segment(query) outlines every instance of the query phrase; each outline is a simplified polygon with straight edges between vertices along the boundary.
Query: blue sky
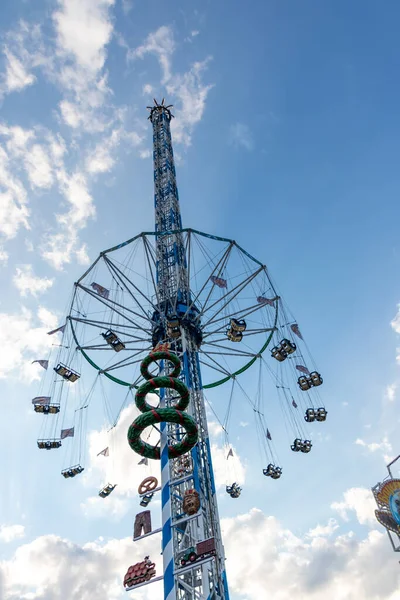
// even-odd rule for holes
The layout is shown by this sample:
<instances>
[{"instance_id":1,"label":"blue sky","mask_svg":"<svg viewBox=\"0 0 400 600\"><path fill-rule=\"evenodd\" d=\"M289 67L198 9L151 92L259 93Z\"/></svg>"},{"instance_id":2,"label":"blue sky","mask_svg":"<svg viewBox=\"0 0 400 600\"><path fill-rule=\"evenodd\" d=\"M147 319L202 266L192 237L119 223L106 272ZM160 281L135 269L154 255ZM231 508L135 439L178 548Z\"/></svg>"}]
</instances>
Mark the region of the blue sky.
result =
<instances>
[{"instance_id":1,"label":"blue sky","mask_svg":"<svg viewBox=\"0 0 400 600\"><path fill-rule=\"evenodd\" d=\"M183 225L233 239L266 264L280 293L293 311L325 381L321 393L329 412L327 422L315 430L313 452L300 457L291 453L276 397L268 400L268 421L285 475L276 483L261 476L252 427L233 424L229 435L235 448L236 469L244 478L242 498L234 501L219 491L232 600L254 600L268 591L272 599L305 598L398 600L398 564L383 530L374 520L374 503L368 489L385 476L385 464L398 453L400 294L399 196L398 159L399 150L398 3L389 0L382 9L375 1L254 1L250 4L172 1L106 0L4 0L1 5L0 108L0 318L3 343L0 349L0 378L3 424L1 442L3 490L0 500L0 600L75 600L124 598L122 579L127 567L148 552L159 554L158 540L151 538L139 548L131 540L133 518L137 509L136 486L142 475L124 437L133 413L124 413L113 440L118 465L94 458L104 442L102 406L95 407L87 436L88 454L85 474L70 483L59 476L65 453L41 453L35 447L41 418L33 412L30 399L43 391L40 368L30 361L47 356L52 339L45 333L63 321L74 283L101 251L153 227L152 133L145 108L156 96L174 104L173 134ZM105 503L95 496L107 476L126 480ZM222 439L212 425L215 462L223 480L226 467ZM160 599L160 588L149 586L134 598ZM241 382L250 393L256 392L251 374ZM227 387L217 396L222 408L230 395ZM79 556L81 569L66 577ZM160 505L153 502L153 518L156 523ZM257 557L242 548L257 547Z\"/></svg>"}]
</instances>

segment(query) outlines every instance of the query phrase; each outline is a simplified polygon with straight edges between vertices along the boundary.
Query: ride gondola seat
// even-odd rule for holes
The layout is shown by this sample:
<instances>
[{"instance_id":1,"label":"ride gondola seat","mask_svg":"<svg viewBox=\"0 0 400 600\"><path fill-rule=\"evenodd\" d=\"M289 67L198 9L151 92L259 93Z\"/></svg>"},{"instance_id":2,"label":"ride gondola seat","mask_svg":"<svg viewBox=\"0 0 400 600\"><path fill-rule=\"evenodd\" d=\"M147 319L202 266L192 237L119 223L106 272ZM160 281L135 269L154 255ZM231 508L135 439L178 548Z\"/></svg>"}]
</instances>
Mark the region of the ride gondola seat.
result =
<instances>
[{"instance_id":1,"label":"ride gondola seat","mask_svg":"<svg viewBox=\"0 0 400 600\"><path fill-rule=\"evenodd\" d=\"M311 389L312 385L312 381L308 378L304 376L300 376L298 379L298 384L301 390L304 391Z\"/></svg>"},{"instance_id":2,"label":"ride gondola seat","mask_svg":"<svg viewBox=\"0 0 400 600\"><path fill-rule=\"evenodd\" d=\"M322 377L321 376L318 372L315 371L310 373L310 378L313 386L318 386L322 385L323 381Z\"/></svg>"},{"instance_id":3,"label":"ride gondola seat","mask_svg":"<svg viewBox=\"0 0 400 600\"><path fill-rule=\"evenodd\" d=\"M243 334L240 332L232 331L230 328L227 332L227 336L230 341L235 342L241 342L243 337Z\"/></svg>"},{"instance_id":4,"label":"ride gondola seat","mask_svg":"<svg viewBox=\"0 0 400 600\"><path fill-rule=\"evenodd\" d=\"M313 408L310 408L306 410L306 414L304 418L306 422L310 422L308 423L314 422L315 418L316 418L316 414Z\"/></svg>"},{"instance_id":5,"label":"ride gondola seat","mask_svg":"<svg viewBox=\"0 0 400 600\"><path fill-rule=\"evenodd\" d=\"M80 375L69 367L67 367L61 363L59 363L54 369L55 372L66 380L70 382L74 382L78 380L80 377Z\"/></svg>"},{"instance_id":6,"label":"ride gondola seat","mask_svg":"<svg viewBox=\"0 0 400 600\"><path fill-rule=\"evenodd\" d=\"M272 357L279 361L279 362L283 362L287 356L287 354L283 352L282 351L281 347L277 346L272 348L271 353Z\"/></svg>"},{"instance_id":7,"label":"ride gondola seat","mask_svg":"<svg viewBox=\"0 0 400 600\"><path fill-rule=\"evenodd\" d=\"M230 322L231 330L238 332L243 332L247 329L247 325L245 320L240 320L233 318L231 318Z\"/></svg>"},{"instance_id":8,"label":"ride gondola seat","mask_svg":"<svg viewBox=\"0 0 400 600\"><path fill-rule=\"evenodd\" d=\"M281 340L280 345L282 350L288 355L293 354L296 350L296 344L285 338Z\"/></svg>"}]
</instances>

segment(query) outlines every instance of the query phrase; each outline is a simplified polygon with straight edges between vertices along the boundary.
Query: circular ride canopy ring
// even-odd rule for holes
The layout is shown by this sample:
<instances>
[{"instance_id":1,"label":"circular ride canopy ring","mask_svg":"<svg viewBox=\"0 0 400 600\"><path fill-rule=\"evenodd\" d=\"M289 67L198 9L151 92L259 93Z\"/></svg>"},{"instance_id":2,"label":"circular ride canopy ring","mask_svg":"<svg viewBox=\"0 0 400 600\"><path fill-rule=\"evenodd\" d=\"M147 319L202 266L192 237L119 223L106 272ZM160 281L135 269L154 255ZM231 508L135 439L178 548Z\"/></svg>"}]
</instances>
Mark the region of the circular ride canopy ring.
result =
<instances>
[{"instance_id":1,"label":"circular ride canopy ring","mask_svg":"<svg viewBox=\"0 0 400 600\"><path fill-rule=\"evenodd\" d=\"M279 299L269 278L266 267L231 240L184 228L181 232L185 249L191 301L189 308L196 313L196 323L201 332L201 343L198 348L204 389L218 386L248 369L267 348L277 327ZM159 314L156 267L156 237L164 234L144 233L101 253L76 284L69 317L73 335L78 348L89 363L111 380L122 385L136 388L141 380L140 365L154 346L155 315ZM173 301L178 311L180 301L176 297Z\"/></svg>"}]
</instances>

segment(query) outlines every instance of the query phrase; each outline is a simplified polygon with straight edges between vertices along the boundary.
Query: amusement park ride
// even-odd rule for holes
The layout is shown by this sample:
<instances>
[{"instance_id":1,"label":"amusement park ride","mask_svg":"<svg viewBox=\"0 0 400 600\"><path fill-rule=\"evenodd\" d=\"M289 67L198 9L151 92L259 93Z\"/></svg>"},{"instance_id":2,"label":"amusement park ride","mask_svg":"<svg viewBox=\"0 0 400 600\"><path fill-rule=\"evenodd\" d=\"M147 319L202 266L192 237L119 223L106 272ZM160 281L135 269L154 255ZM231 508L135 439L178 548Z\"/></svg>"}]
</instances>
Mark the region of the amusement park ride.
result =
<instances>
[{"instance_id":1,"label":"amusement park ride","mask_svg":"<svg viewBox=\"0 0 400 600\"><path fill-rule=\"evenodd\" d=\"M75 411L68 413L66 407L72 384L76 390L87 378L85 372L95 374L95 380L112 387L114 399L118 390L127 390L126 403L133 393L139 414L129 427L128 443L142 457L139 464L146 466L150 460L161 460L161 482L152 476L145 478L139 487L140 505L145 508L135 519L134 542L139 544L142 537L162 533L163 574L157 577L155 565L148 556L128 569L123 584L128 591L163 579L165 600L229 600L229 595L209 437L206 406L208 392L228 382L240 386L240 375L253 366L265 367L276 388L288 426L293 432L292 452L309 453L313 445L305 432L305 423L325 422L327 414L317 392L323 381L309 354L306 362L302 349L308 352L298 325L291 317L271 281L267 268L232 240L182 227L170 128L172 113L164 101L149 107L153 133L155 232L144 232L123 243L104 251L75 284L70 310L65 324L50 333L61 332L63 336L54 369L56 376L50 383L49 396L37 396L33 401L35 411L43 415L43 426L38 444L39 449L56 449L67 437L79 438L79 454L61 474L66 478L74 478L84 470L82 457L84 450L83 421L94 394L93 387ZM277 480L281 474L264 413L261 392L251 397L241 388L255 415L257 429L268 463L262 471L266 477ZM152 531L150 510L146 508L156 493L161 493L162 527ZM242 491L239 483L229 480L225 489L230 498L238 498ZM58 435L60 414L63 425L69 414L78 420ZM105 500L115 489L116 483L108 483L98 493ZM221 424L226 436L233 394L232 390L226 417ZM39 364L47 371L50 362L40 359ZM154 445L149 444L150 434L158 440ZM108 456L108 448L98 453ZM234 455L231 448L226 459Z\"/></svg>"},{"instance_id":2,"label":"amusement park ride","mask_svg":"<svg viewBox=\"0 0 400 600\"><path fill-rule=\"evenodd\" d=\"M395 465L400 458L400 454L387 465L388 474L383 481L378 483L371 489L379 509L375 510L375 516L379 523L385 527L393 549L396 552L400 552L400 479L393 477L392 472L393 465Z\"/></svg>"}]
</instances>

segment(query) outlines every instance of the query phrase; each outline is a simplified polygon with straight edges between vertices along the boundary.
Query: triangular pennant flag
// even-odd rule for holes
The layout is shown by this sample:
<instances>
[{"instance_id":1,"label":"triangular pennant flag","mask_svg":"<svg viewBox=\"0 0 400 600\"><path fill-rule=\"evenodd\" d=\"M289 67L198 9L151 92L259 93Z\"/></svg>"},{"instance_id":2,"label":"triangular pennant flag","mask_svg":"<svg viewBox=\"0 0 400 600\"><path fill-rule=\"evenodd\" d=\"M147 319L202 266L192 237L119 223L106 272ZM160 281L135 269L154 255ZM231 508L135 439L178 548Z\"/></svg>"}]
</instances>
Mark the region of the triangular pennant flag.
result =
<instances>
[{"instance_id":1,"label":"triangular pennant flag","mask_svg":"<svg viewBox=\"0 0 400 600\"><path fill-rule=\"evenodd\" d=\"M260 297L257 297L257 301L259 304L266 305L274 306L275 299L270 299L262 296L258 296Z\"/></svg>"},{"instance_id":2,"label":"triangular pennant flag","mask_svg":"<svg viewBox=\"0 0 400 600\"><path fill-rule=\"evenodd\" d=\"M297 408L298 406L294 399L292 397L292 404L294 408Z\"/></svg>"},{"instance_id":3,"label":"triangular pennant flag","mask_svg":"<svg viewBox=\"0 0 400 600\"><path fill-rule=\"evenodd\" d=\"M64 333L64 331L66 326L65 324L47 333L47 335L52 335L58 332L60 332Z\"/></svg>"},{"instance_id":4,"label":"triangular pennant flag","mask_svg":"<svg viewBox=\"0 0 400 600\"><path fill-rule=\"evenodd\" d=\"M232 448L231 447L228 453L227 458L227 459L232 456L232 457L234 456Z\"/></svg>"},{"instance_id":5,"label":"triangular pennant flag","mask_svg":"<svg viewBox=\"0 0 400 600\"><path fill-rule=\"evenodd\" d=\"M290 327L294 334L295 333L300 339L304 340L303 339L301 332L300 332L298 324L295 323L290 326Z\"/></svg>"},{"instance_id":6,"label":"triangular pennant flag","mask_svg":"<svg viewBox=\"0 0 400 600\"><path fill-rule=\"evenodd\" d=\"M145 457L143 458L139 461L138 465L148 465L148 459Z\"/></svg>"},{"instance_id":7,"label":"triangular pennant flag","mask_svg":"<svg viewBox=\"0 0 400 600\"><path fill-rule=\"evenodd\" d=\"M74 437L74 427L70 428L61 430L60 438L62 440L68 437Z\"/></svg>"},{"instance_id":8,"label":"triangular pennant flag","mask_svg":"<svg viewBox=\"0 0 400 600\"><path fill-rule=\"evenodd\" d=\"M47 360L35 360L30 364L39 363L40 366L47 370L48 369L49 361Z\"/></svg>"},{"instance_id":9,"label":"triangular pennant flag","mask_svg":"<svg viewBox=\"0 0 400 600\"><path fill-rule=\"evenodd\" d=\"M270 433L268 429L267 428L266 436L268 440L272 440L271 434Z\"/></svg>"},{"instance_id":10,"label":"triangular pennant flag","mask_svg":"<svg viewBox=\"0 0 400 600\"><path fill-rule=\"evenodd\" d=\"M106 448L97 454L97 456L104 455L102 456L108 457L109 455L109 447L106 447Z\"/></svg>"},{"instance_id":11,"label":"triangular pennant flag","mask_svg":"<svg viewBox=\"0 0 400 600\"><path fill-rule=\"evenodd\" d=\"M97 283L93 282L91 285L92 288L101 296L106 299L110 298L109 297L110 291L104 287Z\"/></svg>"},{"instance_id":12,"label":"triangular pennant flag","mask_svg":"<svg viewBox=\"0 0 400 600\"><path fill-rule=\"evenodd\" d=\"M51 398L52 397L43 396L39 396L41 397L36 397L33 399L32 400L32 404L39 405L45 405L50 404Z\"/></svg>"},{"instance_id":13,"label":"triangular pennant flag","mask_svg":"<svg viewBox=\"0 0 400 600\"><path fill-rule=\"evenodd\" d=\"M223 278L214 276L210 276L210 280L213 281L211 282L221 288L227 288L227 281Z\"/></svg>"},{"instance_id":14,"label":"triangular pennant flag","mask_svg":"<svg viewBox=\"0 0 400 600\"><path fill-rule=\"evenodd\" d=\"M302 365L296 365L296 369L303 373L307 374L308 375L310 374L309 369Z\"/></svg>"}]
</instances>

